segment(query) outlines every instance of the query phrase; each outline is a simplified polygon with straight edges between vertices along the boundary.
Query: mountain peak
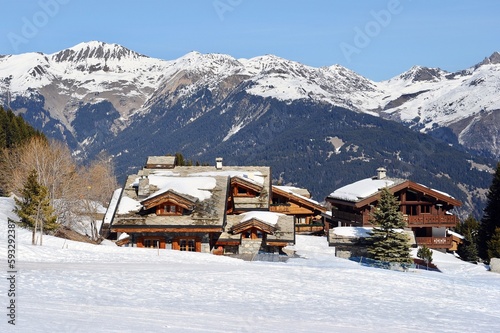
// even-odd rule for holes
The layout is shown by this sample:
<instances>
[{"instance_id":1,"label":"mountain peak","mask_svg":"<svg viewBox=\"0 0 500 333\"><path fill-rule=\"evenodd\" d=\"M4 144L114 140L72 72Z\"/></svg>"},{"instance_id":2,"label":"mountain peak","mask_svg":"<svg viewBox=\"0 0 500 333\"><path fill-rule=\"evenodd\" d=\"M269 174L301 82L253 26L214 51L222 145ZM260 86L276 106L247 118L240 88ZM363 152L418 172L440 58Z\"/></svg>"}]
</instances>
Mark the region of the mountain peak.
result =
<instances>
[{"instance_id":1,"label":"mountain peak","mask_svg":"<svg viewBox=\"0 0 500 333\"><path fill-rule=\"evenodd\" d=\"M439 68L431 68L419 66L414 66L409 70L398 77L405 81L417 82L428 81L438 81L444 76L442 75L447 73Z\"/></svg>"},{"instance_id":2,"label":"mountain peak","mask_svg":"<svg viewBox=\"0 0 500 333\"><path fill-rule=\"evenodd\" d=\"M58 62L79 62L91 58L107 60L121 60L125 58L132 58L136 59L144 56L120 45L116 44L110 44L98 41L87 42L81 43L52 55L53 59Z\"/></svg>"},{"instance_id":3,"label":"mountain peak","mask_svg":"<svg viewBox=\"0 0 500 333\"><path fill-rule=\"evenodd\" d=\"M475 66L475 68L477 68L483 65L494 64L500 64L500 53L495 51L491 56L487 57L480 63Z\"/></svg>"}]
</instances>

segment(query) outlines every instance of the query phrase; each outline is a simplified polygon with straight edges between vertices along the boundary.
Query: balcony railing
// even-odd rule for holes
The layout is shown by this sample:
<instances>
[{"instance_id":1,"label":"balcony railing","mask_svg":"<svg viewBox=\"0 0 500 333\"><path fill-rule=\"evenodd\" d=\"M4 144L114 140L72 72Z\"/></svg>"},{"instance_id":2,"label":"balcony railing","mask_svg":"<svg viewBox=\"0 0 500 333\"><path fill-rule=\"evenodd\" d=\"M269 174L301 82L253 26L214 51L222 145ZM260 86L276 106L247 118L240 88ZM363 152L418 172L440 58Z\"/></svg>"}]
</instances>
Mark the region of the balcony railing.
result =
<instances>
[{"instance_id":1,"label":"balcony railing","mask_svg":"<svg viewBox=\"0 0 500 333\"><path fill-rule=\"evenodd\" d=\"M406 219L409 226L424 225L451 225L453 226L457 224L458 220L457 216L451 215L440 215L422 214L420 215L405 215L405 219Z\"/></svg>"},{"instance_id":2,"label":"balcony railing","mask_svg":"<svg viewBox=\"0 0 500 333\"><path fill-rule=\"evenodd\" d=\"M298 233L313 233L320 232L324 230L324 228L323 224L296 224L295 227L295 231Z\"/></svg>"},{"instance_id":3,"label":"balcony railing","mask_svg":"<svg viewBox=\"0 0 500 333\"><path fill-rule=\"evenodd\" d=\"M271 212L282 213L286 213L290 212L290 204L272 204L268 207Z\"/></svg>"},{"instance_id":4,"label":"balcony railing","mask_svg":"<svg viewBox=\"0 0 500 333\"><path fill-rule=\"evenodd\" d=\"M452 245L452 238L450 237L416 237L416 241L419 246L425 245L430 248L450 248Z\"/></svg>"},{"instance_id":5,"label":"balcony railing","mask_svg":"<svg viewBox=\"0 0 500 333\"><path fill-rule=\"evenodd\" d=\"M333 210L332 213L332 218L335 218L346 221L360 223L362 224L363 222L363 216L358 214L351 213L339 211L337 210Z\"/></svg>"}]
</instances>

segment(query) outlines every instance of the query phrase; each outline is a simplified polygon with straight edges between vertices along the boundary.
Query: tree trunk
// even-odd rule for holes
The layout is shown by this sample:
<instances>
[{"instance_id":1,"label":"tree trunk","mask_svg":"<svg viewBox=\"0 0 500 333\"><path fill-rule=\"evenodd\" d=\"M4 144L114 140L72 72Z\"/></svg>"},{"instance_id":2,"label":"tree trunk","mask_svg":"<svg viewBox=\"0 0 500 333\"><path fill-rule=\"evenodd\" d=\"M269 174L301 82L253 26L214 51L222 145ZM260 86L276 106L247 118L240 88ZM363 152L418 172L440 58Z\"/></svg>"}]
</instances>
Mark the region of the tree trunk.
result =
<instances>
[{"instance_id":1,"label":"tree trunk","mask_svg":"<svg viewBox=\"0 0 500 333\"><path fill-rule=\"evenodd\" d=\"M39 201L37 209L37 214L36 216L34 229L32 241L32 245L36 245L37 241L36 236L35 238L37 230L39 221L41 205L41 201L40 203Z\"/></svg>"}]
</instances>

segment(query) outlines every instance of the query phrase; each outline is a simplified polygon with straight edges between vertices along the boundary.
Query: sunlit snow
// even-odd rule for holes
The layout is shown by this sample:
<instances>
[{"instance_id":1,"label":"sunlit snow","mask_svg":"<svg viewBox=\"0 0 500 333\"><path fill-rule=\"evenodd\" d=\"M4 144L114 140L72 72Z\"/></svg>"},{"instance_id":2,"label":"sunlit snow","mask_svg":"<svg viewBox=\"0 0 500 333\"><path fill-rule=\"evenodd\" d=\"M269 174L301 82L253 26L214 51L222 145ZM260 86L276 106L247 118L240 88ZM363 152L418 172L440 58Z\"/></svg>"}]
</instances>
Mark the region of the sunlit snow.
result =
<instances>
[{"instance_id":1,"label":"sunlit snow","mask_svg":"<svg viewBox=\"0 0 500 333\"><path fill-rule=\"evenodd\" d=\"M248 262L221 256L165 250L115 247L109 240L100 246L44 236L44 246L30 246L31 233L18 227L16 238L16 327L7 324L8 284L6 267L0 283L0 298L4 314L0 324L1 332L236 332L458 332L498 332L500 296L500 274L488 272L484 266L463 262L451 255L434 252L433 257L441 272L415 270L405 273L365 267L348 260L336 258L325 237L298 236L294 248L301 257L284 263ZM7 243L7 215L14 219L12 198L0 198L0 221L5 229L0 235L0 258L6 265Z\"/></svg>"}]
</instances>

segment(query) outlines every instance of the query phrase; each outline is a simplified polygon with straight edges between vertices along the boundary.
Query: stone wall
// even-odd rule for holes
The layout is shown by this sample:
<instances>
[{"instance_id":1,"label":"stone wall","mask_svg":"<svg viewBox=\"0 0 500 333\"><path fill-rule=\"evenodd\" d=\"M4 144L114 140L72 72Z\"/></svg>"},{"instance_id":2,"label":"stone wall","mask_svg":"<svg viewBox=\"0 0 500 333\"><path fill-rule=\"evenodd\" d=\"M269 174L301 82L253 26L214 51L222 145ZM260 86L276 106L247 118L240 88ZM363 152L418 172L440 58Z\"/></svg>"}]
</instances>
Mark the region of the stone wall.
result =
<instances>
[{"instance_id":1,"label":"stone wall","mask_svg":"<svg viewBox=\"0 0 500 333\"><path fill-rule=\"evenodd\" d=\"M366 242L364 238L352 237L339 236L334 234L330 234L329 239L329 246L335 247L335 255L338 257L347 259L351 257L366 257L368 253L367 252Z\"/></svg>"},{"instance_id":2,"label":"stone wall","mask_svg":"<svg viewBox=\"0 0 500 333\"><path fill-rule=\"evenodd\" d=\"M247 239L243 238L241 241L241 245L239 247L239 254L254 254L258 253L261 248L262 244L262 239Z\"/></svg>"}]
</instances>

